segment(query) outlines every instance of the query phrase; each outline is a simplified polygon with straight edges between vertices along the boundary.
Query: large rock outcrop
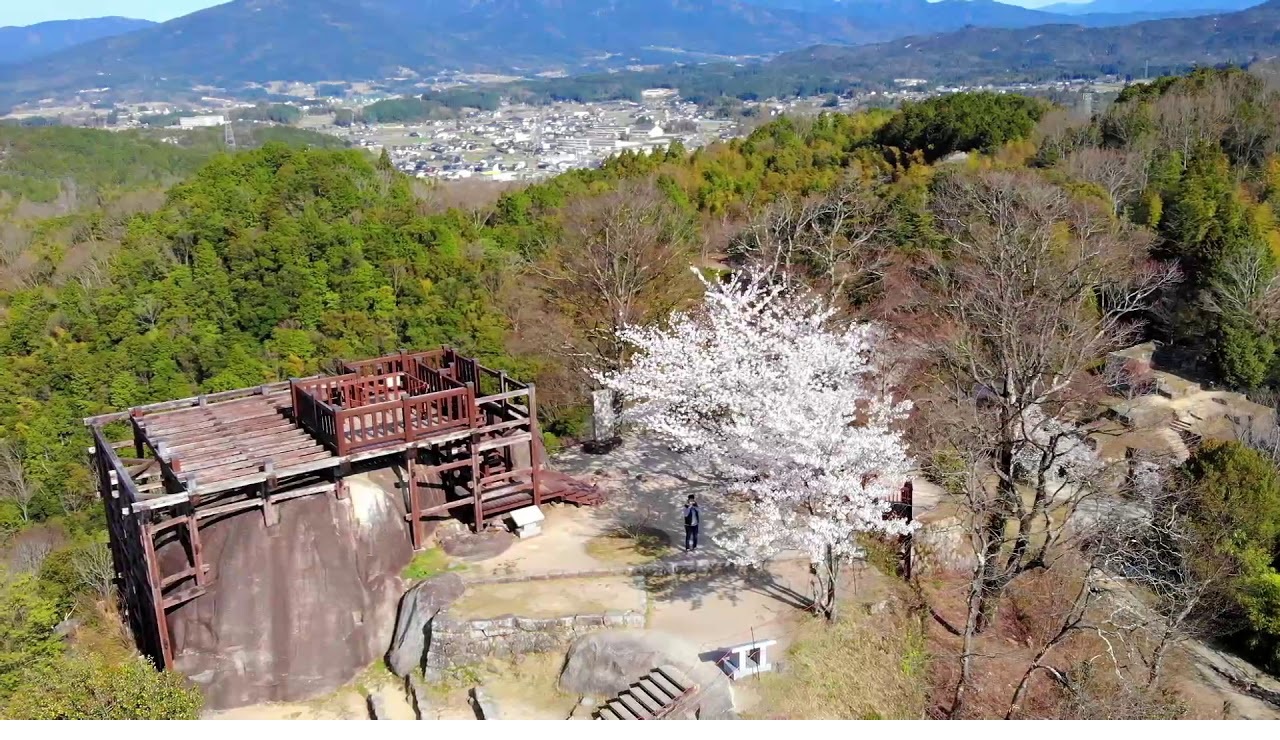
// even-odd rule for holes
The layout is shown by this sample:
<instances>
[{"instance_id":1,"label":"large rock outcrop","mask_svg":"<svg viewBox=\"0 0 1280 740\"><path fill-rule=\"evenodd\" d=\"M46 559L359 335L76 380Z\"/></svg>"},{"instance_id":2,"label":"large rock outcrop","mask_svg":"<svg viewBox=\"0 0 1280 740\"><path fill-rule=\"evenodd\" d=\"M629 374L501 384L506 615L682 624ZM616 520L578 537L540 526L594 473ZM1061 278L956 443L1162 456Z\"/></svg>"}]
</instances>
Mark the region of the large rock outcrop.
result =
<instances>
[{"instance_id":1,"label":"large rock outcrop","mask_svg":"<svg viewBox=\"0 0 1280 740\"><path fill-rule=\"evenodd\" d=\"M430 629L432 621L440 611L461 597L465 590L465 586L460 576L453 573L446 574L421 582L408 591L401 600L396 620L394 633L387 656L387 663L395 674L402 677L410 675L413 670L422 667L430 637Z\"/></svg>"},{"instance_id":2,"label":"large rock outcrop","mask_svg":"<svg viewBox=\"0 0 1280 740\"><path fill-rule=\"evenodd\" d=\"M734 716L733 691L728 677L712 663L700 661L697 647L673 635L656 631L628 630L593 633L580 638L570 648L560 679L560 688L571 693L596 696L613 696L628 688L631 684L660 665L674 665L699 685L698 719L728 719Z\"/></svg>"},{"instance_id":3,"label":"large rock outcrop","mask_svg":"<svg viewBox=\"0 0 1280 740\"><path fill-rule=\"evenodd\" d=\"M279 523L269 529L256 509L202 527L203 556L211 567L209 592L173 611L169 620L176 667L202 689L209 709L223 709L263 702L302 700L333 691L383 655L392 636L397 603L404 589L399 574L412 556L401 504L387 474L348 477L349 498L339 501L332 495L315 495L279 504ZM161 551L164 558L174 558L178 553Z\"/></svg>"}]
</instances>

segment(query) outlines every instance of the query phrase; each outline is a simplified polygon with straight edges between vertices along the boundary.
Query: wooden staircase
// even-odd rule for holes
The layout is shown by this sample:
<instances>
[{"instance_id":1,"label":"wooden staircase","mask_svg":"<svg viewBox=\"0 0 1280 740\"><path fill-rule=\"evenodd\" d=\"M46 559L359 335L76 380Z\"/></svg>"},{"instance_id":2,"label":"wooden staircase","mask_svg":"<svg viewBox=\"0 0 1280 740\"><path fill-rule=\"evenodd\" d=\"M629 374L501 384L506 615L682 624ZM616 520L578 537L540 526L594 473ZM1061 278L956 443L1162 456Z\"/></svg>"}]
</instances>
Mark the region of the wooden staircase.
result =
<instances>
[{"instance_id":1,"label":"wooden staircase","mask_svg":"<svg viewBox=\"0 0 1280 740\"><path fill-rule=\"evenodd\" d=\"M675 718L691 709L699 687L677 668L665 664L655 669L605 704L598 712L597 720L649 720Z\"/></svg>"}]
</instances>

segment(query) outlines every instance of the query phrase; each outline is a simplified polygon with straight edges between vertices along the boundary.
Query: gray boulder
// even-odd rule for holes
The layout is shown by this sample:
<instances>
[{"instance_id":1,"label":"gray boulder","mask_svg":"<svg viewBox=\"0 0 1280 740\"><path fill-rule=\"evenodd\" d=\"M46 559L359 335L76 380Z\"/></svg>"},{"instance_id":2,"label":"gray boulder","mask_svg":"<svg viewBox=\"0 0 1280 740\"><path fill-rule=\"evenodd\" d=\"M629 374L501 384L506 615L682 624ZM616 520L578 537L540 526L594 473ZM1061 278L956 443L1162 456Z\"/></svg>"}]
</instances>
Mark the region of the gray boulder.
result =
<instances>
[{"instance_id":1,"label":"gray boulder","mask_svg":"<svg viewBox=\"0 0 1280 740\"><path fill-rule=\"evenodd\" d=\"M569 651L559 681L562 689L569 693L607 697L617 694L658 666L671 665L681 670L699 685L698 719L728 719L734 717L734 703L731 683L726 675L713 664L700 661L697 647L673 635L656 631L629 630L597 632L585 635L574 642Z\"/></svg>"},{"instance_id":2,"label":"gray boulder","mask_svg":"<svg viewBox=\"0 0 1280 740\"><path fill-rule=\"evenodd\" d=\"M396 675L404 677L423 665L431 622L440 611L461 597L465 589L462 579L455 573L446 573L418 584L409 590L402 598L387 659L388 665Z\"/></svg>"},{"instance_id":3,"label":"gray boulder","mask_svg":"<svg viewBox=\"0 0 1280 740\"><path fill-rule=\"evenodd\" d=\"M484 688L477 686L472 689L470 693L470 702L479 720L497 720L501 719L501 715L500 708Z\"/></svg>"},{"instance_id":4,"label":"gray boulder","mask_svg":"<svg viewBox=\"0 0 1280 740\"><path fill-rule=\"evenodd\" d=\"M391 638L396 606L404 587L399 575L412 556L399 497L390 483L371 475L349 477L349 497L342 501L329 494L293 499L277 505L279 523L267 528L260 510L245 511L207 524L201 530L204 560L211 566L209 592L172 610L168 619L177 670L185 674L203 691L206 708L216 710L264 702L302 701L330 692L346 683L383 655ZM180 544L166 544L159 553L170 573L186 566Z\"/></svg>"}]
</instances>

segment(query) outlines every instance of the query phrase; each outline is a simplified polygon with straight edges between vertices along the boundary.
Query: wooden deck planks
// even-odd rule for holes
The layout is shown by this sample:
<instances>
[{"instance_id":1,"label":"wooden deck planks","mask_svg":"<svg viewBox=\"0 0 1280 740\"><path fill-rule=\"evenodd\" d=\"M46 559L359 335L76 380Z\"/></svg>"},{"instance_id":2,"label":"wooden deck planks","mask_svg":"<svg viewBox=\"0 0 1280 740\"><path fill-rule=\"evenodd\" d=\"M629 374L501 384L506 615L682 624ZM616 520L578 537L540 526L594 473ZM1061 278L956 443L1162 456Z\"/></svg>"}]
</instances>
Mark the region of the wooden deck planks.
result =
<instances>
[{"instance_id":1,"label":"wooden deck planks","mask_svg":"<svg viewBox=\"0 0 1280 740\"><path fill-rule=\"evenodd\" d=\"M308 464L333 456L312 435L297 426L281 412L280 405L267 397L256 396L146 416L140 419L142 429L150 444L167 449L180 474L192 474L200 488L251 477L265 477L264 468L269 464L275 471Z\"/></svg>"}]
</instances>

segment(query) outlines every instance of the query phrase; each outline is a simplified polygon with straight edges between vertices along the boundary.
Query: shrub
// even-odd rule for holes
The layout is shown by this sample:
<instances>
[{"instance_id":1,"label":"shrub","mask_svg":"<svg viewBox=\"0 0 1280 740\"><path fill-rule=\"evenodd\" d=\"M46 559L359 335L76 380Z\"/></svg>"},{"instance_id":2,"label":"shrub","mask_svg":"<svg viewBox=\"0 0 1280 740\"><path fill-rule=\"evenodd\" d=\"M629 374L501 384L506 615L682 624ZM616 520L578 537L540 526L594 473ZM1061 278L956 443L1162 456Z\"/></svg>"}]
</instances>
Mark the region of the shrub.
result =
<instances>
[{"instance_id":1,"label":"shrub","mask_svg":"<svg viewBox=\"0 0 1280 740\"><path fill-rule=\"evenodd\" d=\"M447 555L439 548L431 548L417 553L402 572L401 577L406 580L413 581L424 580L461 567L452 565Z\"/></svg>"},{"instance_id":2,"label":"shrub","mask_svg":"<svg viewBox=\"0 0 1280 740\"><path fill-rule=\"evenodd\" d=\"M202 699L198 691L187 683L184 677L172 672L157 672L144 659L132 659L116 663L99 656L67 656L24 673L22 682L0 712L5 718L31 720L81 719L106 720L164 720L197 719L202 707Z\"/></svg>"}]
</instances>

